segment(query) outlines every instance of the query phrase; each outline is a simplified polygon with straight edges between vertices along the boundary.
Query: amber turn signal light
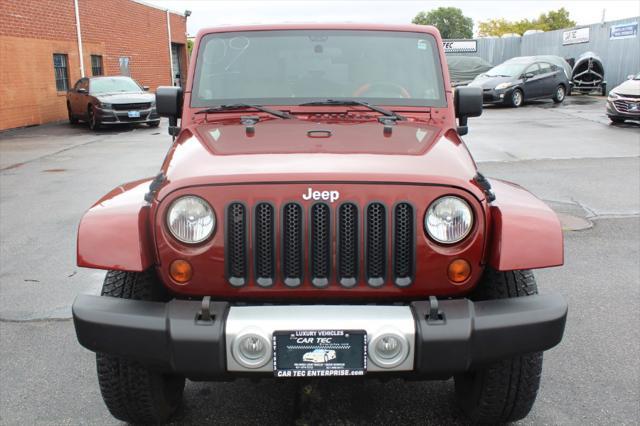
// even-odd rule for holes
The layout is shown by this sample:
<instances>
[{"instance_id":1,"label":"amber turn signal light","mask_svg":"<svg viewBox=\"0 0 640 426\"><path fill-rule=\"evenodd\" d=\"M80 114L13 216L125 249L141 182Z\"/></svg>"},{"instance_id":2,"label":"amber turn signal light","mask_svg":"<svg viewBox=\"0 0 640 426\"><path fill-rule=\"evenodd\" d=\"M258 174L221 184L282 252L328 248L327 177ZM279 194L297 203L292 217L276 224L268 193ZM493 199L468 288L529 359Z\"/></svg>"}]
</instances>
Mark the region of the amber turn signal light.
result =
<instances>
[{"instance_id":1,"label":"amber turn signal light","mask_svg":"<svg viewBox=\"0 0 640 426\"><path fill-rule=\"evenodd\" d=\"M468 261L461 259L455 259L449 264L448 271L448 277L450 281L456 284L459 284L467 280L471 274L471 267Z\"/></svg>"},{"instance_id":2,"label":"amber turn signal light","mask_svg":"<svg viewBox=\"0 0 640 426\"><path fill-rule=\"evenodd\" d=\"M170 266L170 275L172 279L178 283L183 284L189 281L192 277L193 273L191 264L185 260L178 259L173 261Z\"/></svg>"}]
</instances>

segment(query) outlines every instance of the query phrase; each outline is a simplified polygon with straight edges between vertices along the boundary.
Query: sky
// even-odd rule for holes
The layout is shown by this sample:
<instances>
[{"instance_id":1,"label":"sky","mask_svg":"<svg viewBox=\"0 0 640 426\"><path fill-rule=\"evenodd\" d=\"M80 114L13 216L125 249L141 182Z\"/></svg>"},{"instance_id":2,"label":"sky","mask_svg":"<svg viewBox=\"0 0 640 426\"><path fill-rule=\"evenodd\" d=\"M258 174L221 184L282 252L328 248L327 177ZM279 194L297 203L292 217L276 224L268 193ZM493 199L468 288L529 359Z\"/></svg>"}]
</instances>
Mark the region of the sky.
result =
<instances>
[{"instance_id":1,"label":"sky","mask_svg":"<svg viewBox=\"0 0 640 426\"><path fill-rule=\"evenodd\" d=\"M194 36L200 28L223 25L264 24L290 22L363 22L397 24L410 23L413 17L419 12L441 7L459 7L465 15L473 19L476 31L478 22L494 18L504 18L508 20L531 19L536 18L542 13L563 7L570 12L570 17L580 25L596 23L601 21L604 8L606 21L640 16L640 0L634 0L486 0L430 1L380 0L282 0L278 1L236 0L144 0L142 1L159 7L182 12L187 9L193 13L188 19L188 34Z\"/></svg>"}]
</instances>

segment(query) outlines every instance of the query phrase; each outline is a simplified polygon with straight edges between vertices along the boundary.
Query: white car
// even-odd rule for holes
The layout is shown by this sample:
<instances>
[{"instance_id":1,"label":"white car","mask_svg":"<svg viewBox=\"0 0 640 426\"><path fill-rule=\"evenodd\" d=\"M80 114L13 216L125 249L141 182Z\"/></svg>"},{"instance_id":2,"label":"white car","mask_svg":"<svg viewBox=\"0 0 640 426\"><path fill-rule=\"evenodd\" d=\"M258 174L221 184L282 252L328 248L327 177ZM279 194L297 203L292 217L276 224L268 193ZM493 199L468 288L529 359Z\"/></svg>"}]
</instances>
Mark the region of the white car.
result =
<instances>
[{"instance_id":1,"label":"white car","mask_svg":"<svg viewBox=\"0 0 640 426\"><path fill-rule=\"evenodd\" d=\"M611 121L615 123L623 123L626 119L635 120L640 120L640 73L629 76L627 81L612 89L609 93L606 111Z\"/></svg>"},{"instance_id":2,"label":"white car","mask_svg":"<svg viewBox=\"0 0 640 426\"><path fill-rule=\"evenodd\" d=\"M335 350L315 349L313 351L305 353L303 356L303 362L323 363L327 362L336 358L336 354Z\"/></svg>"}]
</instances>

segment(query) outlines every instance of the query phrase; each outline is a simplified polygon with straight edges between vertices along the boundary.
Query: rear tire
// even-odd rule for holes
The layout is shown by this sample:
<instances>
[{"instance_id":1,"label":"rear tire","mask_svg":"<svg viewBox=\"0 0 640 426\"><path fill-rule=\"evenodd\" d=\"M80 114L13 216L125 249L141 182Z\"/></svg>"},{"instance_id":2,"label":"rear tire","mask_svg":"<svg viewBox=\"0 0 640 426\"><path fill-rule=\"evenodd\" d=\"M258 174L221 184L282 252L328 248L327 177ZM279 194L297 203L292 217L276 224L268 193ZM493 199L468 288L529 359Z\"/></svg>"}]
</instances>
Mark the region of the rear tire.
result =
<instances>
[{"instance_id":1,"label":"rear tire","mask_svg":"<svg viewBox=\"0 0 640 426\"><path fill-rule=\"evenodd\" d=\"M611 121L611 122L619 124L624 123L625 119L620 117L613 116L609 116L609 118Z\"/></svg>"},{"instance_id":2,"label":"rear tire","mask_svg":"<svg viewBox=\"0 0 640 426\"><path fill-rule=\"evenodd\" d=\"M98 379L103 399L110 412L115 418L130 423L157 424L167 421L175 412L181 403L185 382L184 377L164 373L151 369L136 361L99 353L96 355ZM105 278L101 296L140 300L161 301L168 299L162 286L149 271L140 273L117 271L109 271Z\"/></svg>"},{"instance_id":3,"label":"rear tire","mask_svg":"<svg viewBox=\"0 0 640 426\"><path fill-rule=\"evenodd\" d=\"M552 98L553 102L556 103L562 103L564 100L566 96L566 90L564 86L562 85L558 85Z\"/></svg>"},{"instance_id":4,"label":"rear tire","mask_svg":"<svg viewBox=\"0 0 640 426\"><path fill-rule=\"evenodd\" d=\"M519 89L515 89L511 94L507 101L507 104L512 107L516 108L520 107L524 103L524 99L523 92Z\"/></svg>"},{"instance_id":5,"label":"rear tire","mask_svg":"<svg viewBox=\"0 0 640 426\"><path fill-rule=\"evenodd\" d=\"M455 388L458 404L472 421L482 423L501 423L519 420L527 416L535 401L539 387L542 368L542 351L503 360L480 369L455 376ZM469 297L473 300L485 300L528 296L537 294L537 286L532 272L527 270L502 272L487 269L477 288Z\"/></svg>"}]
</instances>

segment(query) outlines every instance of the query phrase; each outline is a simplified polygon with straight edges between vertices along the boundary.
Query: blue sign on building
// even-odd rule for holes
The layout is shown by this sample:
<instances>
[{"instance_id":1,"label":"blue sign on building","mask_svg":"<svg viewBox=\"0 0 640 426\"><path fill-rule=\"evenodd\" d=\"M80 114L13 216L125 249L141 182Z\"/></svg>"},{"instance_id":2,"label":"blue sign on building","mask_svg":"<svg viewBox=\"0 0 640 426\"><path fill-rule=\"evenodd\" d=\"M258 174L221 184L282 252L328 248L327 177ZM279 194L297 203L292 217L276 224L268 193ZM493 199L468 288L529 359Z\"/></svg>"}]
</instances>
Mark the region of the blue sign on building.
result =
<instances>
[{"instance_id":1,"label":"blue sign on building","mask_svg":"<svg viewBox=\"0 0 640 426\"><path fill-rule=\"evenodd\" d=\"M633 38L637 37L638 33L638 22L633 22L631 23L622 24L616 25L612 25L609 31L610 39L618 39Z\"/></svg>"}]
</instances>

